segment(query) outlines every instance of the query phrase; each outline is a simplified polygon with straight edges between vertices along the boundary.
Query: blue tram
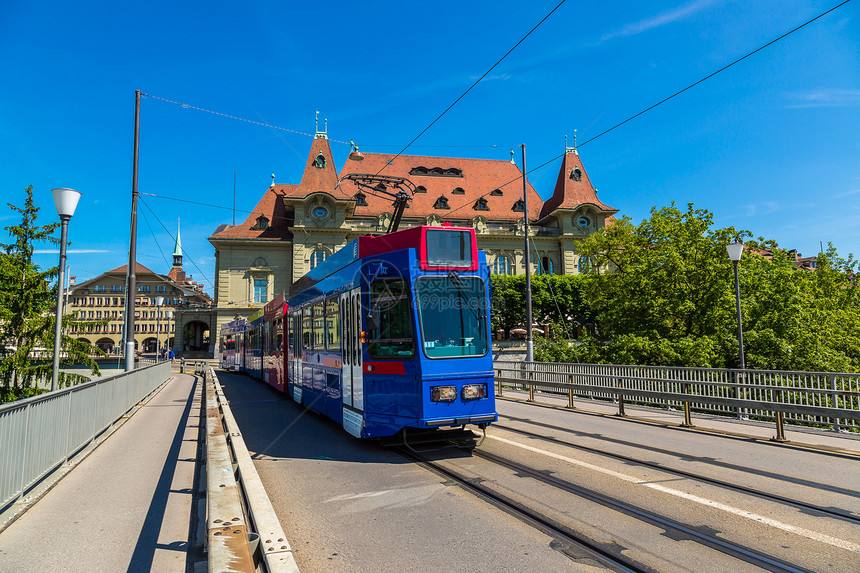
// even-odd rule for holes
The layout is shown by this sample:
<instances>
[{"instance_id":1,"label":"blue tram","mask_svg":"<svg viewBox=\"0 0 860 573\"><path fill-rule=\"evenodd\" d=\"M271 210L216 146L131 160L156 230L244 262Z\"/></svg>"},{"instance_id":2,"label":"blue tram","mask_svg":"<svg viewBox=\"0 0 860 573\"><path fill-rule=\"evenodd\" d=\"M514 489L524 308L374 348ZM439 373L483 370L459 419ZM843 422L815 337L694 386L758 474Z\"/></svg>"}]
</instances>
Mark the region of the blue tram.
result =
<instances>
[{"instance_id":1,"label":"blue tram","mask_svg":"<svg viewBox=\"0 0 860 573\"><path fill-rule=\"evenodd\" d=\"M243 371L258 379L263 379L263 322L264 309L260 309L247 318L243 339L244 355L243 359L244 361Z\"/></svg>"},{"instance_id":2,"label":"blue tram","mask_svg":"<svg viewBox=\"0 0 860 573\"><path fill-rule=\"evenodd\" d=\"M352 435L363 438L392 436L407 428L424 430L472 424L483 427L496 420L489 320L489 274L484 253L477 250L475 230L468 228L421 226L377 237L359 237L316 267L292 286L288 302L287 339L287 391L295 400L339 422Z\"/></svg>"},{"instance_id":3,"label":"blue tram","mask_svg":"<svg viewBox=\"0 0 860 573\"><path fill-rule=\"evenodd\" d=\"M243 370L245 362L244 342L245 324L245 319L241 318L221 326L221 367L225 370Z\"/></svg>"}]
</instances>

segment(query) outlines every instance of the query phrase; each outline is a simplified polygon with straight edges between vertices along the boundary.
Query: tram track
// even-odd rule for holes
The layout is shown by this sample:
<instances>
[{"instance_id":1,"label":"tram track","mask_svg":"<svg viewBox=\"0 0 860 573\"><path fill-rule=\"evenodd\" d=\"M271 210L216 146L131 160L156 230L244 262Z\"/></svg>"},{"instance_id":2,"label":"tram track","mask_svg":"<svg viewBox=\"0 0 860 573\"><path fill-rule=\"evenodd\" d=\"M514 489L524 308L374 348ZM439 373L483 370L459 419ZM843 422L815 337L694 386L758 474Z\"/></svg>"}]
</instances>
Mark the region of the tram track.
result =
<instances>
[{"instance_id":1,"label":"tram track","mask_svg":"<svg viewBox=\"0 0 860 573\"><path fill-rule=\"evenodd\" d=\"M458 485L463 489L532 527L556 540L562 544L561 551L574 560L590 558L613 571L636 573L653 573L653 569L621 555L602 544L592 540L555 521L532 510L520 503L481 484L481 480L476 480L424 457L417 452L407 447L393 448L404 456Z\"/></svg>"},{"instance_id":2,"label":"tram track","mask_svg":"<svg viewBox=\"0 0 860 573\"><path fill-rule=\"evenodd\" d=\"M544 484L620 513L652 526L677 532L680 538L689 539L709 548L767 571L782 573L809 573L809 570L742 545L726 540L628 503L620 501L506 458L476 448L471 454L521 475L528 476ZM598 543L562 524L492 489L480 478L470 477L442 465L406 448L399 448L400 453L442 476L455 482L464 489L533 527L574 548L574 553L567 554L574 558L582 558L575 550L583 551L604 565L618 571L655 571L652 567L632 560L618 551L625 546L619 543Z\"/></svg>"},{"instance_id":3,"label":"tram track","mask_svg":"<svg viewBox=\"0 0 860 573\"><path fill-rule=\"evenodd\" d=\"M860 524L860 516L847 511L834 508L828 508L756 489L746 486L704 476L676 468L672 468L656 462L650 462L592 447L507 426L503 424L495 423L493 427L523 436L558 445L618 460L627 463L638 465L659 471L709 484L725 489L757 497L769 501L797 508L816 515L840 520L855 524ZM856 492L846 492L841 493L857 496Z\"/></svg>"}]
</instances>

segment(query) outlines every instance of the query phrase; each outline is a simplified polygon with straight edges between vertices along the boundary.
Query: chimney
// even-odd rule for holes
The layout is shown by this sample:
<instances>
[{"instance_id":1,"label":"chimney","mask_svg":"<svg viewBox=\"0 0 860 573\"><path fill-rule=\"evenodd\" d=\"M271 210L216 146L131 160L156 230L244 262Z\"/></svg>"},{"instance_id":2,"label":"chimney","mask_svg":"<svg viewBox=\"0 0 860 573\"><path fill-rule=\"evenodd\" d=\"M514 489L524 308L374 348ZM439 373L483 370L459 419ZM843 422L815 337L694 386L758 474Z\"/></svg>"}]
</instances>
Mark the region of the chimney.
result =
<instances>
[{"instance_id":1,"label":"chimney","mask_svg":"<svg viewBox=\"0 0 860 573\"><path fill-rule=\"evenodd\" d=\"M75 286L76 281L76 277L75 275L71 275L69 278L69 287L71 287Z\"/></svg>"}]
</instances>

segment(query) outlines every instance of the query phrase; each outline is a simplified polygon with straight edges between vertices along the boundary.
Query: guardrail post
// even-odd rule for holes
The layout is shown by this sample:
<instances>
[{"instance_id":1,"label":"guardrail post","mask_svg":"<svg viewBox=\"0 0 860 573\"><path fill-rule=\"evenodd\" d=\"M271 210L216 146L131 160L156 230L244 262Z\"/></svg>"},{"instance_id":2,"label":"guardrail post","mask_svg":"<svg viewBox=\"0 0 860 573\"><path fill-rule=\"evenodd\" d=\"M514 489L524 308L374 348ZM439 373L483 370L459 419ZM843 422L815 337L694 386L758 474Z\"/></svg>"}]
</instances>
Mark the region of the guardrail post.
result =
<instances>
[{"instance_id":1,"label":"guardrail post","mask_svg":"<svg viewBox=\"0 0 860 573\"><path fill-rule=\"evenodd\" d=\"M571 385L568 389L568 399L569 399L567 408L575 409L574 400L574 394L572 384L573 386L573 375L568 373L568 383Z\"/></svg>"},{"instance_id":2,"label":"guardrail post","mask_svg":"<svg viewBox=\"0 0 860 573\"><path fill-rule=\"evenodd\" d=\"M740 371L734 371L735 385L735 391L736 397L739 401L743 400L742 394L743 390L741 386L744 382L745 378L745 373ZM741 406L737 406L737 420L743 420L747 419L745 411Z\"/></svg>"},{"instance_id":3,"label":"guardrail post","mask_svg":"<svg viewBox=\"0 0 860 573\"><path fill-rule=\"evenodd\" d=\"M529 397L528 402L534 402L534 379L533 364L529 363L529 367L528 379L529 387Z\"/></svg>"},{"instance_id":4,"label":"guardrail post","mask_svg":"<svg viewBox=\"0 0 860 573\"><path fill-rule=\"evenodd\" d=\"M186 359L182 358L180 360L180 373L185 373L185 360Z\"/></svg>"},{"instance_id":5,"label":"guardrail post","mask_svg":"<svg viewBox=\"0 0 860 573\"><path fill-rule=\"evenodd\" d=\"M784 413L780 410L776 410L776 429L777 433L773 441L780 442L785 442L789 441L785 438L784 429ZM781 390L775 390L775 397L777 402L781 402Z\"/></svg>"},{"instance_id":6,"label":"guardrail post","mask_svg":"<svg viewBox=\"0 0 860 573\"><path fill-rule=\"evenodd\" d=\"M620 417L625 417L624 406L624 394L620 391L622 388L622 384L623 378L617 378L618 388L619 388L618 397L618 411L616 415Z\"/></svg>"},{"instance_id":7,"label":"guardrail post","mask_svg":"<svg viewBox=\"0 0 860 573\"><path fill-rule=\"evenodd\" d=\"M496 369L498 373L497 384L497 395L498 397L502 397L503 395L501 375L501 368Z\"/></svg>"},{"instance_id":8,"label":"guardrail post","mask_svg":"<svg viewBox=\"0 0 860 573\"><path fill-rule=\"evenodd\" d=\"M836 379L836 375L831 373L830 377L832 393L831 396L832 402L832 406L834 409L838 409L838 393ZM837 432L841 430L840 422L838 417L832 419L834 420L833 426L833 430Z\"/></svg>"},{"instance_id":9,"label":"guardrail post","mask_svg":"<svg viewBox=\"0 0 860 573\"><path fill-rule=\"evenodd\" d=\"M684 401L684 422L681 427L694 427L691 420L691 411L690 402L687 398ZM689 394L690 385L687 381L682 384L682 390L685 395Z\"/></svg>"}]
</instances>

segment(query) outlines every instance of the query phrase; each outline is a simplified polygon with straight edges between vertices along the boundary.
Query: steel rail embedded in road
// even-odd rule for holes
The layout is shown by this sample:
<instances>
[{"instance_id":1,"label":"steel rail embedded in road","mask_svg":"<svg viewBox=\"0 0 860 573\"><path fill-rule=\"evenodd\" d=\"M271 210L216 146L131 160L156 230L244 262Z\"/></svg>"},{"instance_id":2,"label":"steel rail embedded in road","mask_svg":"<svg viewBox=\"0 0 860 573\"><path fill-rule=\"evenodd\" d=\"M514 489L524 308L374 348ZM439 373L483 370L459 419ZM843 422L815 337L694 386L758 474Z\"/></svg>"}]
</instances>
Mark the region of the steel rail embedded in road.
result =
<instances>
[{"instance_id":1,"label":"steel rail embedded in road","mask_svg":"<svg viewBox=\"0 0 860 573\"><path fill-rule=\"evenodd\" d=\"M415 451L405 447L398 447L396 451L435 472L457 483L460 487L486 501L492 505L547 535L569 545L573 550L563 551L573 559L582 559L583 553L612 570L633 573L652 572L651 568L603 548L600 543L592 541L547 517L532 511L521 504L481 485L458 473L425 458ZM582 552L577 554L575 550Z\"/></svg>"},{"instance_id":2,"label":"steel rail embedded in road","mask_svg":"<svg viewBox=\"0 0 860 573\"><path fill-rule=\"evenodd\" d=\"M808 570L741 545L727 541L718 537L708 535L673 520L624 502L612 498L562 479L551 476L519 463L481 450L474 450L474 455L520 473L528 475L546 484L571 493L642 521L663 528L670 528L683 533L703 545L772 572L810 573Z\"/></svg>"},{"instance_id":3,"label":"steel rail embedded in road","mask_svg":"<svg viewBox=\"0 0 860 573\"><path fill-rule=\"evenodd\" d=\"M535 439L595 454L646 467L743 493L816 513L823 516L860 524L860 517L845 510L836 510L766 492L745 486L707 477L687 471L669 467L655 462L650 462L627 456L547 436L495 423L493 427ZM856 496L860 495L856 492L840 490L843 494ZM811 484L804 484L810 487L816 487Z\"/></svg>"}]
</instances>

